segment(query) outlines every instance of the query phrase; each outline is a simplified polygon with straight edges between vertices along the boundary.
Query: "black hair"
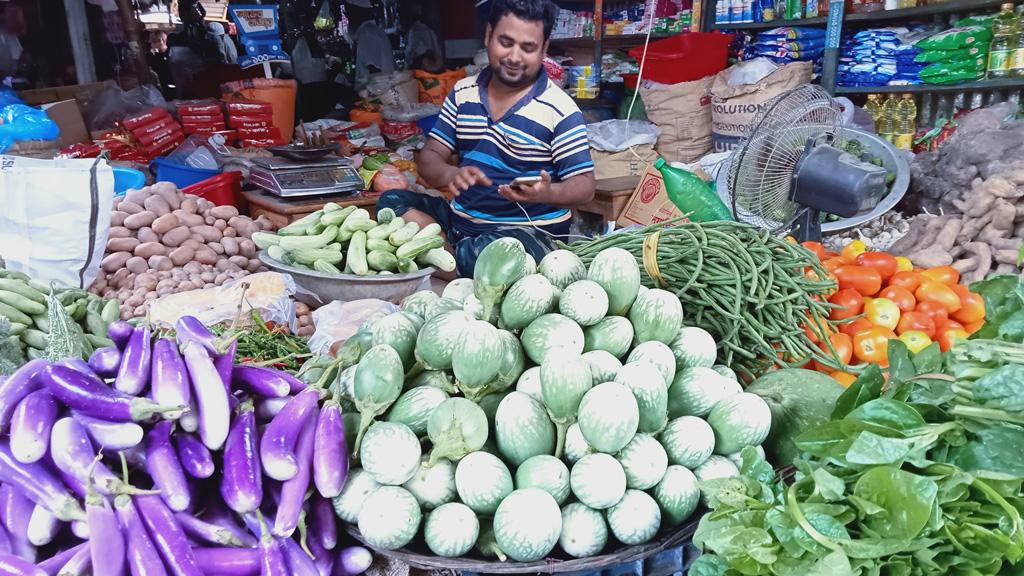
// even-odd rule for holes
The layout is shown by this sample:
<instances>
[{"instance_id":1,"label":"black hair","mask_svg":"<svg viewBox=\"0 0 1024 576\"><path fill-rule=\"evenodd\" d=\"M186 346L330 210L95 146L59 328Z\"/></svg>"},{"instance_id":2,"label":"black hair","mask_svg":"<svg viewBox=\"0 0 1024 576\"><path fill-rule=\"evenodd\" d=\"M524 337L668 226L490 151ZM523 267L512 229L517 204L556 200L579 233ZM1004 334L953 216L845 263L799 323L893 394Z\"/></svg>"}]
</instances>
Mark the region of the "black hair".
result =
<instances>
[{"instance_id":1,"label":"black hair","mask_svg":"<svg viewBox=\"0 0 1024 576\"><path fill-rule=\"evenodd\" d=\"M550 0L491 0L491 7L489 21L492 31L505 15L513 15L521 20L533 22L543 22L544 39L548 40L552 32L558 12L557 6Z\"/></svg>"}]
</instances>

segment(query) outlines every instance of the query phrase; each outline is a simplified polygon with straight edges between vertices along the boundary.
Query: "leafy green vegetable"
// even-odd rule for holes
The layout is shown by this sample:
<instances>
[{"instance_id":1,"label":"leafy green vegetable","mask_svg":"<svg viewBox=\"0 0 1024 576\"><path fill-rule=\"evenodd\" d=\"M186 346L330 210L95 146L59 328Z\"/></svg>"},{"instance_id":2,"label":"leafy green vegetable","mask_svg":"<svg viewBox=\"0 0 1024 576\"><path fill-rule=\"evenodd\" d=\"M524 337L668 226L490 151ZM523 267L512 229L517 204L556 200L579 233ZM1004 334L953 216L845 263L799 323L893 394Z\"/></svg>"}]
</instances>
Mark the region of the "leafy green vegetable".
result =
<instances>
[{"instance_id":1,"label":"leafy green vegetable","mask_svg":"<svg viewBox=\"0 0 1024 576\"><path fill-rule=\"evenodd\" d=\"M1024 342L1024 278L1014 275L1004 275L991 278L971 284L970 291L983 295L986 312L986 321L982 328L972 335L972 339L989 339L996 338L1018 342Z\"/></svg>"},{"instance_id":2,"label":"leafy green vegetable","mask_svg":"<svg viewBox=\"0 0 1024 576\"><path fill-rule=\"evenodd\" d=\"M19 337L10 335L11 324L8 318L0 315L0 376L10 375L26 362L22 349Z\"/></svg>"}]
</instances>

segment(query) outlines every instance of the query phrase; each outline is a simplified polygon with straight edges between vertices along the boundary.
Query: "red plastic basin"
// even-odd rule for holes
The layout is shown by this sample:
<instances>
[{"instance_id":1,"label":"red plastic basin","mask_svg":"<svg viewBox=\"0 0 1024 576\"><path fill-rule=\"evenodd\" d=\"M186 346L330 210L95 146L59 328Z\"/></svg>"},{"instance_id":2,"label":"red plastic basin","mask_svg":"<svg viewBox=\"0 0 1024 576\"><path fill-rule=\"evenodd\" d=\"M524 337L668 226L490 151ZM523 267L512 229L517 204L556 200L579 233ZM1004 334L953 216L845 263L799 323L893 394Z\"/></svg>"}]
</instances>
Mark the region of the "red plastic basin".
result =
<instances>
[{"instance_id":1,"label":"red plastic basin","mask_svg":"<svg viewBox=\"0 0 1024 576\"><path fill-rule=\"evenodd\" d=\"M728 48L733 40L733 35L718 33L688 32L649 44L643 71L643 78L665 84L673 84L697 80L724 70L727 64ZM643 45L630 49L629 54L639 62L643 56Z\"/></svg>"},{"instance_id":2,"label":"red plastic basin","mask_svg":"<svg viewBox=\"0 0 1024 576\"><path fill-rule=\"evenodd\" d=\"M195 195L206 199L218 205L233 205L239 208L239 198L243 176L240 171L229 171L206 179L181 189L182 193Z\"/></svg>"}]
</instances>

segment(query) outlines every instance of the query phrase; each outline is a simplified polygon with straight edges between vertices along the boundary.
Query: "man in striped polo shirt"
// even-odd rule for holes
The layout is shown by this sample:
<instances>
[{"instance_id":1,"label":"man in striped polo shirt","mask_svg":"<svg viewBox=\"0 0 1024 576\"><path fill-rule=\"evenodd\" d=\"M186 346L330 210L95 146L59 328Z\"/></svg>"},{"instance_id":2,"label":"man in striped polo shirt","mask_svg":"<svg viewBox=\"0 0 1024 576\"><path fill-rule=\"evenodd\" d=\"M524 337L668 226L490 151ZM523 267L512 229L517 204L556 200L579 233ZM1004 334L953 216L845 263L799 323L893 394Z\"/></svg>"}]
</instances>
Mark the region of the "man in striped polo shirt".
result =
<instances>
[{"instance_id":1,"label":"man in striped polo shirt","mask_svg":"<svg viewBox=\"0 0 1024 576\"><path fill-rule=\"evenodd\" d=\"M390 207L407 221L414 221L423 226L436 221L444 229L462 275L471 277L478 252L497 238L511 236L519 239L538 262L553 244L552 239L567 235L571 218L570 208L590 201L594 194L593 168L584 118L573 100L546 77L542 64L558 8L548 0L490 0L491 13L484 37L490 65L478 75L460 81L446 99L437 122L418 160L419 173L428 183L449 194L450 200L404 191L385 191L378 203L378 208ZM513 184L515 179L525 177L540 178L534 184ZM449 162L457 154L458 166Z\"/></svg>"}]
</instances>

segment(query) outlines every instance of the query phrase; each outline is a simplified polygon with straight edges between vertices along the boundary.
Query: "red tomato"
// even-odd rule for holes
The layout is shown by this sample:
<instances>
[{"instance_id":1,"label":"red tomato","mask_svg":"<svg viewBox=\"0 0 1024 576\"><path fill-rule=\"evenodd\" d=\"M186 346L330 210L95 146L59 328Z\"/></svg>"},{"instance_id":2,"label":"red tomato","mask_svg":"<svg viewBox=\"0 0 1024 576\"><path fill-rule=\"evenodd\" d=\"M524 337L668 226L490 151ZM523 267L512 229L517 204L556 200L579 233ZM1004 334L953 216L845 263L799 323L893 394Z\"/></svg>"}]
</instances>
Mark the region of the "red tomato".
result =
<instances>
[{"instance_id":1,"label":"red tomato","mask_svg":"<svg viewBox=\"0 0 1024 576\"><path fill-rule=\"evenodd\" d=\"M940 349L944 352L948 351L955 343L956 341L966 339L969 337L968 332L962 328L945 329L939 333L937 340L940 344Z\"/></svg>"},{"instance_id":2,"label":"red tomato","mask_svg":"<svg viewBox=\"0 0 1024 576\"><path fill-rule=\"evenodd\" d=\"M806 241L801 244L804 247L813 252L817 256L819 260L824 261L826 252L823 245L819 242Z\"/></svg>"},{"instance_id":3,"label":"red tomato","mask_svg":"<svg viewBox=\"0 0 1024 576\"><path fill-rule=\"evenodd\" d=\"M823 258L821 259L823 260L840 257L840 254L836 252L832 251L826 251Z\"/></svg>"},{"instance_id":4,"label":"red tomato","mask_svg":"<svg viewBox=\"0 0 1024 576\"><path fill-rule=\"evenodd\" d=\"M813 320L809 315L807 321L804 325L803 328L806 335L810 341L816 344L820 342L819 332L820 334L822 332L827 335L831 335L835 331L829 323L820 318L816 318L817 329L814 328Z\"/></svg>"},{"instance_id":5,"label":"red tomato","mask_svg":"<svg viewBox=\"0 0 1024 576\"><path fill-rule=\"evenodd\" d=\"M856 264L862 266L877 269L883 280L886 281L894 275L898 270L898 263L895 257L885 252L862 252L855 260Z\"/></svg>"},{"instance_id":6,"label":"red tomato","mask_svg":"<svg viewBox=\"0 0 1024 576\"><path fill-rule=\"evenodd\" d=\"M962 308L951 314L951 317L964 324L969 324L985 320L986 312L984 298L979 294L973 293L965 286L957 284L952 287L955 293L959 296Z\"/></svg>"},{"instance_id":7,"label":"red tomato","mask_svg":"<svg viewBox=\"0 0 1024 576\"><path fill-rule=\"evenodd\" d=\"M837 371L830 373L830 376L841 384L845 388L847 388L855 382L857 378L856 376L847 372Z\"/></svg>"},{"instance_id":8,"label":"red tomato","mask_svg":"<svg viewBox=\"0 0 1024 576\"><path fill-rule=\"evenodd\" d=\"M943 306L948 313L952 314L962 307L960 299L950 286L936 281L925 279L915 292L915 296L919 302L928 301L934 302Z\"/></svg>"},{"instance_id":9,"label":"red tomato","mask_svg":"<svg viewBox=\"0 0 1024 576\"><path fill-rule=\"evenodd\" d=\"M932 344L932 340L924 332L911 330L901 334L899 339L905 344L910 352L917 354Z\"/></svg>"},{"instance_id":10,"label":"red tomato","mask_svg":"<svg viewBox=\"0 0 1024 576\"><path fill-rule=\"evenodd\" d=\"M826 356L838 361L842 365L848 365L852 359L853 351L853 339L849 335L841 333L836 333L829 336L829 343L831 343L832 350L830 350L828 344L822 342L819 346ZM835 357L831 358L834 350Z\"/></svg>"},{"instance_id":11,"label":"red tomato","mask_svg":"<svg viewBox=\"0 0 1024 576\"><path fill-rule=\"evenodd\" d=\"M965 329L968 333L972 335L976 332L981 329L985 322L984 320L971 323L965 325Z\"/></svg>"},{"instance_id":12,"label":"red tomato","mask_svg":"<svg viewBox=\"0 0 1024 576\"><path fill-rule=\"evenodd\" d=\"M830 303L835 304L842 307L833 309L830 314L830 319L837 321L847 319L861 314L864 307L864 299L862 295L854 289L848 288L836 292L829 300Z\"/></svg>"},{"instance_id":13,"label":"red tomato","mask_svg":"<svg viewBox=\"0 0 1024 576\"><path fill-rule=\"evenodd\" d=\"M899 271L889 279L889 286L896 286L904 288L913 293L920 286L922 279L918 273L910 271Z\"/></svg>"},{"instance_id":14,"label":"red tomato","mask_svg":"<svg viewBox=\"0 0 1024 576\"><path fill-rule=\"evenodd\" d=\"M903 314L896 328L896 332L901 335L909 331L919 331L927 335L929 339L934 339L937 328L935 322L929 315L924 312L918 311L913 311Z\"/></svg>"},{"instance_id":15,"label":"red tomato","mask_svg":"<svg viewBox=\"0 0 1024 576\"><path fill-rule=\"evenodd\" d=\"M916 299L910 291L905 288L898 286L889 286L881 290L878 295L881 298L889 299L896 303L903 313L909 312L914 310L917 304Z\"/></svg>"},{"instance_id":16,"label":"red tomato","mask_svg":"<svg viewBox=\"0 0 1024 576\"><path fill-rule=\"evenodd\" d=\"M950 266L940 266L927 269L919 273L922 277L934 281L950 286L956 285L959 281L960 275L959 271Z\"/></svg>"},{"instance_id":17,"label":"red tomato","mask_svg":"<svg viewBox=\"0 0 1024 576\"><path fill-rule=\"evenodd\" d=\"M850 264L845 258L839 257L833 257L835 258L830 258L823 261L823 265L829 272L834 273L836 269L842 266Z\"/></svg>"},{"instance_id":18,"label":"red tomato","mask_svg":"<svg viewBox=\"0 0 1024 576\"><path fill-rule=\"evenodd\" d=\"M951 320L947 320L941 324L937 324L936 329L936 335L940 334L942 332L950 330L966 330L964 326L960 323L954 320L949 319Z\"/></svg>"},{"instance_id":19,"label":"red tomato","mask_svg":"<svg viewBox=\"0 0 1024 576\"><path fill-rule=\"evenodd\" d=\"M865 318L861 318L852 322L840 325L840 331L852 337L861 332L874 328L874 324L869 320Z\"/></svg>"},{"instance_id":20,"label":"red tomato","mask_svg":"<svg viewBox=\"0 0 1024 576\"><path fill-rule=\"evenodd\" d=\"M854 347L854 354L859 361L866 362L876 363L882 366L888 366L888 356L887 352L888 340L896 337L894 331L878 326L857 334L853 337Z\"/></svg>"},{"instance_id":21,"label":"red tomato","mask_svg":"<svg viewBox=\"0 0 1024 576\"><path fill-rule=\"evenodd\" d=\"M841 251L841 255L852 263L857 257L859 255L867 250L866 244L860 240L854 240L845 246Z\"/></svg>"},{"instance_id":22,"label":"red tomato","mask_svg":"<svg viewBox=\"0 0 1024 576\"><path fill-rule=\"evenodd\" d=\"M864 310L866 316L875 326L882 326L889 329L895 329L900 320L901 312L896 303L886 298L870 298L865 301Z\"/></svg>"},{"instance_id":23,"label":"red tomato","mask_svg":"<svg viewBox=\"0 0 1024 576\"><path fill-rule=\"evenodd\" d=\"M882 281L881 275L877 269L854 265L844 265L832 270L839 282L840 289L851 288L855 290L864 296L874 296L881 289Z\"/></svg>"},{"instance_id":24,"label":"red tomato","mask_svg":"<svg viewBox=\"0 0 1024 576\"><path fill-rule=\"evenodd\" d=\"M948 313L945 307L938 303L928 301L918 302L915 311L922 312L931 317L936 327L937 328L948 320Z\"/></svg>"}]
</instances>

